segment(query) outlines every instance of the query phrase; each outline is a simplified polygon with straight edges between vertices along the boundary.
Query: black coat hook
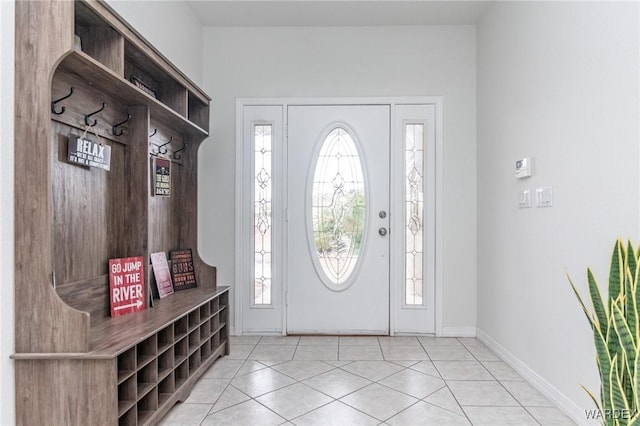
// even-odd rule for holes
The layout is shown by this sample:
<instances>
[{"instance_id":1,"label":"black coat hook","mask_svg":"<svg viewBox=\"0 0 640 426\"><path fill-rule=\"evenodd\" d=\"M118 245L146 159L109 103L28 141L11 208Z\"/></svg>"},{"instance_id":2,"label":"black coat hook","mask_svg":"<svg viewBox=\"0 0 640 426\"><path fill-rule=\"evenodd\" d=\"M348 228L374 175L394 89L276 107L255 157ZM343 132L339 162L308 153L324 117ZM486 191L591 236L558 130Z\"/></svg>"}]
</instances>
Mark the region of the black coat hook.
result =
<instances>
[{"instance_id":1,"label":"black coat hook","mask_svg":"<svg viewBox=\"0 0 640 426\"><path fill-rule=\"evenodd\" d=\"M173 136L172 135L168 141L160 145L158 145L158 152L161 154L166 154L168 151L168 149L163 147L170 144L173 140Z\"/></svg>"},{"instance_id":2,"label":"black coat hook","mask_svg":"<svg viewBox=\"0 0 640 426\"><path fill-rule=\"evenodd\" d=\"M84 116L84 120L86 125L91 127L96 125L97 124L97 120L93 119L93 124L90 124L89 120L89 116L90 117L104 110L106 106L107 105L103 102L101 108L91 113Z\"/></svg>"},{"instance_id":3,"label":"black coat hook","mask_svg":"<svg viewBox=\"0 0 640 426\"><path fill-rule=\"evenodd\" d=\"M151 134L150 133L148 137L150 138L154 136L157 132L157 128L155 129L154 130Z\"/></svg>"},{"instance_id":4,"label":"black coat hook","mask_svg":"<svg viewBox=\"0 0 640 426\"><path fill-rule=\"evenodd\" d=\"M180 152L186 149L187 145L186 143L178 150L174 151L173 156L174 159L177 160L181 159L181 155L177 154Z\"/></svg>"},{"instance_id":5,"label":"black coat hook","mask_svg":"<svg viewBox=\"0 0 640 426\"><path fill-rule=\"evenodd\" d=\"M59 111L56 110L56 104L68 98L72 95L74 91L74 87L70 87L70 91L68 95L62 97L56 100L51 102L51 112L56 115L60 115L64 113L65 112L65 108L63 105Z\"/></svg>"},{"instance_id":6,"label":"black coat hook","mask_svg":"<svg viewBox=\"0 0 640 426\"><path fill-rule=\"evenodd\" d=\"M131 117L131 114L127 114L127 118L123 121L112 126L112 132L114 136L119 136L123 134L123 130L117 128L119 127L126 123L130 121Z\"/></svg>"}]
</instances>

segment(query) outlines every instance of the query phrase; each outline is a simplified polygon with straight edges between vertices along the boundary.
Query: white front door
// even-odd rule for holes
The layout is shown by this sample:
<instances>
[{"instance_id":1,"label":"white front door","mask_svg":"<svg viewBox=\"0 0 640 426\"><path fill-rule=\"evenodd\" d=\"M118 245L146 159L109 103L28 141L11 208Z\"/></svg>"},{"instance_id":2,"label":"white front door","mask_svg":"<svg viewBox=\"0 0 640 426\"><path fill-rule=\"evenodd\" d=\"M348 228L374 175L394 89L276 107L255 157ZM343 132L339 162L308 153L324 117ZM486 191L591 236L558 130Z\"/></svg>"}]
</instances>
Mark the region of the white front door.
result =
<instances>
[{"instance_id":1,"label":"white front door","mask_svg":"<svg viewBox=\"0 0 640 426\"><path fill-rule=\"evenodd\" d=\"M390 208L390 105L322 105L318 106L288 106L287 179L287 256L286 264L287 284L287 333L292 334L388 334L390 329L390 272L389 240Z\"/></svg>"}]
</instances>

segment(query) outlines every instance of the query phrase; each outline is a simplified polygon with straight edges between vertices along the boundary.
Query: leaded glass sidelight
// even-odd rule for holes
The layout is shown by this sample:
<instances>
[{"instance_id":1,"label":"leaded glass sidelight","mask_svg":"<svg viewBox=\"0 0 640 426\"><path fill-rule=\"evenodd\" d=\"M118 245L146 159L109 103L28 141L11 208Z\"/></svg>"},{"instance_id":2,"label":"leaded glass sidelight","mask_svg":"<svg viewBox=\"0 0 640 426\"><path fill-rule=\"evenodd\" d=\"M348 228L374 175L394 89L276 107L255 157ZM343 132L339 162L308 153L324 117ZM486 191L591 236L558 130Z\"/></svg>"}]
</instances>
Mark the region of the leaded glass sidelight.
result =
<instances>
[{"instance_id":1,"label":"leaded glass sidelight","mask_svg":"<svg viewBox=\"0 0 640 426\"><path fill-rule=\"evenodd\" d=\"M424 172L423 168L424 150L424 124L406 124L405 129L405 228L405 275L406 279L405 286L405 305L421 305L423 301L423 242L424 216L423 211L424 187Z\"/></svg>"},{"instance_id":2,"label":"leaded glass sidelight","mask_svg":"<svg viewBox=\"0 0 640 426\"><path fill-rule=\"evenodd\" d=\"M254 251L254 281L253 304L258 305L271 305L271 275L272 242L272 125L254 125L254 132Z\"/></svg>"},{"instance_id":3,"label":"leaded glass sidelight","mask_svg":"<svg viewBox=\"0 0 640 426\"><path fill-rule=\"evenodd\" d=\"M319 153L313 177L311 215L313 235L313 244L319 265L331 284L343 288L356 268L364 234L366 205L365 190L362 161L353 138L344 128L337 127L330 132L324 140Z\"/></svg>"}]
</instances>

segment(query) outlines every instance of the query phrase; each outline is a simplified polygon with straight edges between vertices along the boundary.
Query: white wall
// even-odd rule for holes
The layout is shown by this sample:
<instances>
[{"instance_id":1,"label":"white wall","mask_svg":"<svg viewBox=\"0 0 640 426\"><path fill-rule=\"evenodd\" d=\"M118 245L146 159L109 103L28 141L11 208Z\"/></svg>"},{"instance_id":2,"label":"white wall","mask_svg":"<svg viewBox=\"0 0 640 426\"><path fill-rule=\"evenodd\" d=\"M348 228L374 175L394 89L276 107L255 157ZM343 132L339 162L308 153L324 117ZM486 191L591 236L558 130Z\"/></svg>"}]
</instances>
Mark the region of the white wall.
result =
<instances>
[{"instance_id":1,"label":"white wall","mask_svg":"<svg viewBox=\"0 0 640 426\"><path fill-rule=\"evenodd\" d=\"M107 0L110 6L137 30L144 37L191 79L198 85L202 85L202 27L197 17L191 8L182 1L155 1Z\"/></svg>"},{"instance_id":2,"label":"white wall","mask_svg":"<svg viewBox=\"0 0 640 426\"><path fill-rule=\"evenodd\" d=\"M0 282L0 294L2 294L2 309L0 309L0 382L4 385L0 387L0 424L7 425L15 423L15 394L13 361L9 358L14 350L14 213L14 166L13 162L14 150L13 123L14 110L13 93L14 71L14 34L15 22L14 1L0 1L0 71L0 182L2 182L2 191L0 191L0 203L3 207L0 211L0 268L2 275Z\"/></svg>"},{"instance_id":3,"label":"white wall","mask_svg":"<svg viewBox=\"0 0 640 426\"><path fill-rule=\"evenodd\" d=\"M569 286L566 274L570 274L581 290L586 289L586 267L591 265L602 284L606 283L610 253L617 236L637 243L639 234L639 64L638 3L588 2L503 2L492 6L478 25L477 38L478 74L478 163L477 177L478 199L478 329L569 399L579 420L585 421L582 409L593 407L591 402L579 385L584 384L597 393L599 385L590 328ZM518 210L517 203L519 190L553 185L553 207ZM524 180L514 179L514 162L524 156L535 157L534 177Z\"/></svg>"},{"instance_id":4,"label":"white wall","mask_svg":"<svg viewBox=\"0 0 640 426\"><path fill-rule=\"evenodd\" d=\"M201 253L208 262L217 266L220 284L233 284L234 262L235 99L239 97L324 97L442 95L444 99L444 247L444 326L450 328L474 328L476 324L476 212L475 160L476 156L475 99L475 28L471 26L442 26L438 27L238 28L204 28L204 89L215 99L211 113L214 142L205 142L200 152L200 184L199 232Z\"/></svg>"}]
</instances>

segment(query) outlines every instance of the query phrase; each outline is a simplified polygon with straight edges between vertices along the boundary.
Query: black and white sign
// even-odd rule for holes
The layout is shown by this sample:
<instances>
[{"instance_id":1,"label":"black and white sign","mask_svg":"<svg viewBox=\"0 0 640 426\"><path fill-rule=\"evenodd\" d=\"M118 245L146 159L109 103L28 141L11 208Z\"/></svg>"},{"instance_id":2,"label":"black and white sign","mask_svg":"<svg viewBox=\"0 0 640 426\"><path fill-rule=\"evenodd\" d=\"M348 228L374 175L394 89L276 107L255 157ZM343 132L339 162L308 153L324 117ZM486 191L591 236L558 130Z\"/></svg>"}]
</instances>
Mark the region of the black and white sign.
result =
<instances>
[{"instance_id":1,"label":"black and white sign","mask_svg":"<svg viewBox=\"0 0 640 426\"><path fill-rule=\"evenodd\" d=\"M78 136L75 136L69 140L68 159L71 162L82 165L100 168L108 171L110 170L111 150L111 146L104 144L100 144Z\"/></svg>"}]
</instances>

